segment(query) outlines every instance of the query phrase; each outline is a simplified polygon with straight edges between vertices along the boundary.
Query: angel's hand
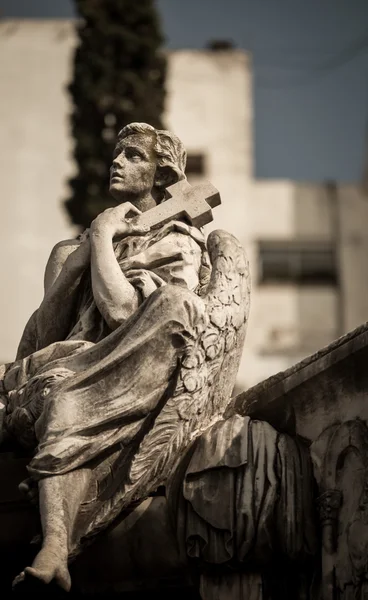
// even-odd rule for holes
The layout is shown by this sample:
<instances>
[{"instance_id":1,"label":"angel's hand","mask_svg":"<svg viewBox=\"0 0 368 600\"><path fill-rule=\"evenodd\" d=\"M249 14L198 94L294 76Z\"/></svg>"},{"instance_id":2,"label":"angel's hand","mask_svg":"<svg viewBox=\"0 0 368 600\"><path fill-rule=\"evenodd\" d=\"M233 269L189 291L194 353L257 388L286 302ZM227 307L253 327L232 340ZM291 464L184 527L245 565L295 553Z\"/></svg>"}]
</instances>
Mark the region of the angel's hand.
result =
<instances>
[{"instance_id":1,"label":"angel's hand","mask_svg":"<svg viewBox=\"0 0 368 600\"><path fill-rule=\"evenodd\" d=\"M94 220L91 225L91 233L94 234L108 236L112 239L115 237L125 237L128 235L141 235L145 233L150 229L145 226L141 226L131 221L131 219L142 213L135 206L128 202L126 202L118 206L107 209Z\"/></svg>"}]
</instances>

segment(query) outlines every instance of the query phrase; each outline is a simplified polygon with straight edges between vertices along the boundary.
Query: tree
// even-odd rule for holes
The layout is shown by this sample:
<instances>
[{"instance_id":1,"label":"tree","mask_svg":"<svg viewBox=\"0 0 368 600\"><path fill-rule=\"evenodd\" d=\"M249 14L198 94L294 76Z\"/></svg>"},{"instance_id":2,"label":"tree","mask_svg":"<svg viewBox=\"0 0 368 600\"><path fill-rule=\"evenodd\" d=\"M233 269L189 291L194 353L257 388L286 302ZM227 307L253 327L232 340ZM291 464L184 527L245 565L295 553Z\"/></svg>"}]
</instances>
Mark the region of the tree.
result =
<instances>
[{"instance_id":1,"label":"tree","mask_svg":"<svg viewBox=\"0 0 368 600\"><path fill-rule=\"evenodd\" d=\"M72 132L75 140L74 155L77 166L77 174L69 180L71 194L65 204L72 221L84 228L103 210L113 204L108 192L109 171L116 135L123 126L133 121L144 121L156 127L162 127L161 118L165 98L164 86L166 71L166 58L160 50L163 41L154 0L75 0L79 14L82 19L78 26L79 43L74 55L74 78L69 88L74 104L71 116Z\"/></svg>"}]
</instances>

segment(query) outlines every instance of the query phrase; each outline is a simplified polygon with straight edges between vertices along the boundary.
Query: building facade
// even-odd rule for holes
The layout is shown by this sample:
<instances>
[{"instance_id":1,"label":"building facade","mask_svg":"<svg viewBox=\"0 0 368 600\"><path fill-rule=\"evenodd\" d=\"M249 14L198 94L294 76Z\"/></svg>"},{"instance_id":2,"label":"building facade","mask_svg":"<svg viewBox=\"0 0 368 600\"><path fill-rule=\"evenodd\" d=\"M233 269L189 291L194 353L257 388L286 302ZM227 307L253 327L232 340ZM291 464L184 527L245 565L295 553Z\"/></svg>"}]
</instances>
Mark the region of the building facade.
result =
<instances>
[{"instance_id":1,"label":"building facade","mask_svg":"<svg viewBox=\"0 0 368 600\"><path fill-rule=\"evenodd\" d=\"M221 192L222 205L214 210L214 221L208 229L223 228L234 234L244 246L249 257L253 283L250 320L239 378L239 388L247 387L288 366L366 320L368 312L367 275L368 238L368 202L355 186L345 186L297 184L290 181L254 181L253 174L252 64L248 54L238 50L214 51L183 50L170 53L167 86L166 125L182 139L188 150L188 179L193 184L204 179L210 180ZM42 299L42 284L44 267L51 249L57 241L75 234L63 209L62 200L67 196L66 179L73 171L68 121L70 107L66 86L72 75L71 66L76 39L73 21L14 21L0 21L0 71L3 92L0 99L2 150L0 158L0 186L2 201L2 217L0 223L0 271L3 285L0 300L1 328L0 361L12 361L25 323Z\"/></svg>"}]
</instances>

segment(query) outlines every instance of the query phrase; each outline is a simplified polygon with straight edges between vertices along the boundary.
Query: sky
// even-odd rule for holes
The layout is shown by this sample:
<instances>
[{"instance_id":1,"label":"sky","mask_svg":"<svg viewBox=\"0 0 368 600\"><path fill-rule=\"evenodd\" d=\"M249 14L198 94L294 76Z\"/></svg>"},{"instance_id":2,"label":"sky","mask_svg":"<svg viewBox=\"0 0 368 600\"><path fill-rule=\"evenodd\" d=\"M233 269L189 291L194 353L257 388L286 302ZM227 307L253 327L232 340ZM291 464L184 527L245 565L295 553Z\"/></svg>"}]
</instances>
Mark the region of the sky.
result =
<instances>
[{"instance_id":1,"label":"sky","mask_svg":"<svg viewBox=\"0 0 368 600\"><path fill-rule=\"evenodd\" d=\"M254 104L255 122L254 129L256 178L290 178L295 180L318 182L328 180L343 182L360 182L364 161L368 128L368 0L157 0L168 48L204 48L209 41L215 39L231 40L236 47L252 52L254 71ZM0 0L0 14L4 17L69 17L75 15L72 0Z\"/></svg>"}]
</instances>

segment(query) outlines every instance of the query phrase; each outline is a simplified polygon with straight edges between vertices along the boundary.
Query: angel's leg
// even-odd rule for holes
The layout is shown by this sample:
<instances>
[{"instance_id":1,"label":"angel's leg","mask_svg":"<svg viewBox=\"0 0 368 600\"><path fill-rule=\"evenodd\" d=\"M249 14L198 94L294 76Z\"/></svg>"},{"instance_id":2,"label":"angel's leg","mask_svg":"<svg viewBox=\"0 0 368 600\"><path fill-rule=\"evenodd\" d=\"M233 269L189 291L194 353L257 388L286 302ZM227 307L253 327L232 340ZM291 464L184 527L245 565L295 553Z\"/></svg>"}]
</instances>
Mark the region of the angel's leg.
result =
<instances>
[{"instance_id":1,"label":"angel's leg","mask_svg":"<svg viewBox=\"0 0 368 600\"><path fill-rule=\"evenodd\" d=\"M73 528L78 511L85 497L90 480L91 473L90 469L78 469L65 474L45 478L39 481L39 500L43 539L42 547L30 567L26 567L23 572L14 579L13 587L31 578L35 578L46 584L54 580L64 590L69 591L71 583L68 567L68 556Z\"/></svg>"}]
</instances>

